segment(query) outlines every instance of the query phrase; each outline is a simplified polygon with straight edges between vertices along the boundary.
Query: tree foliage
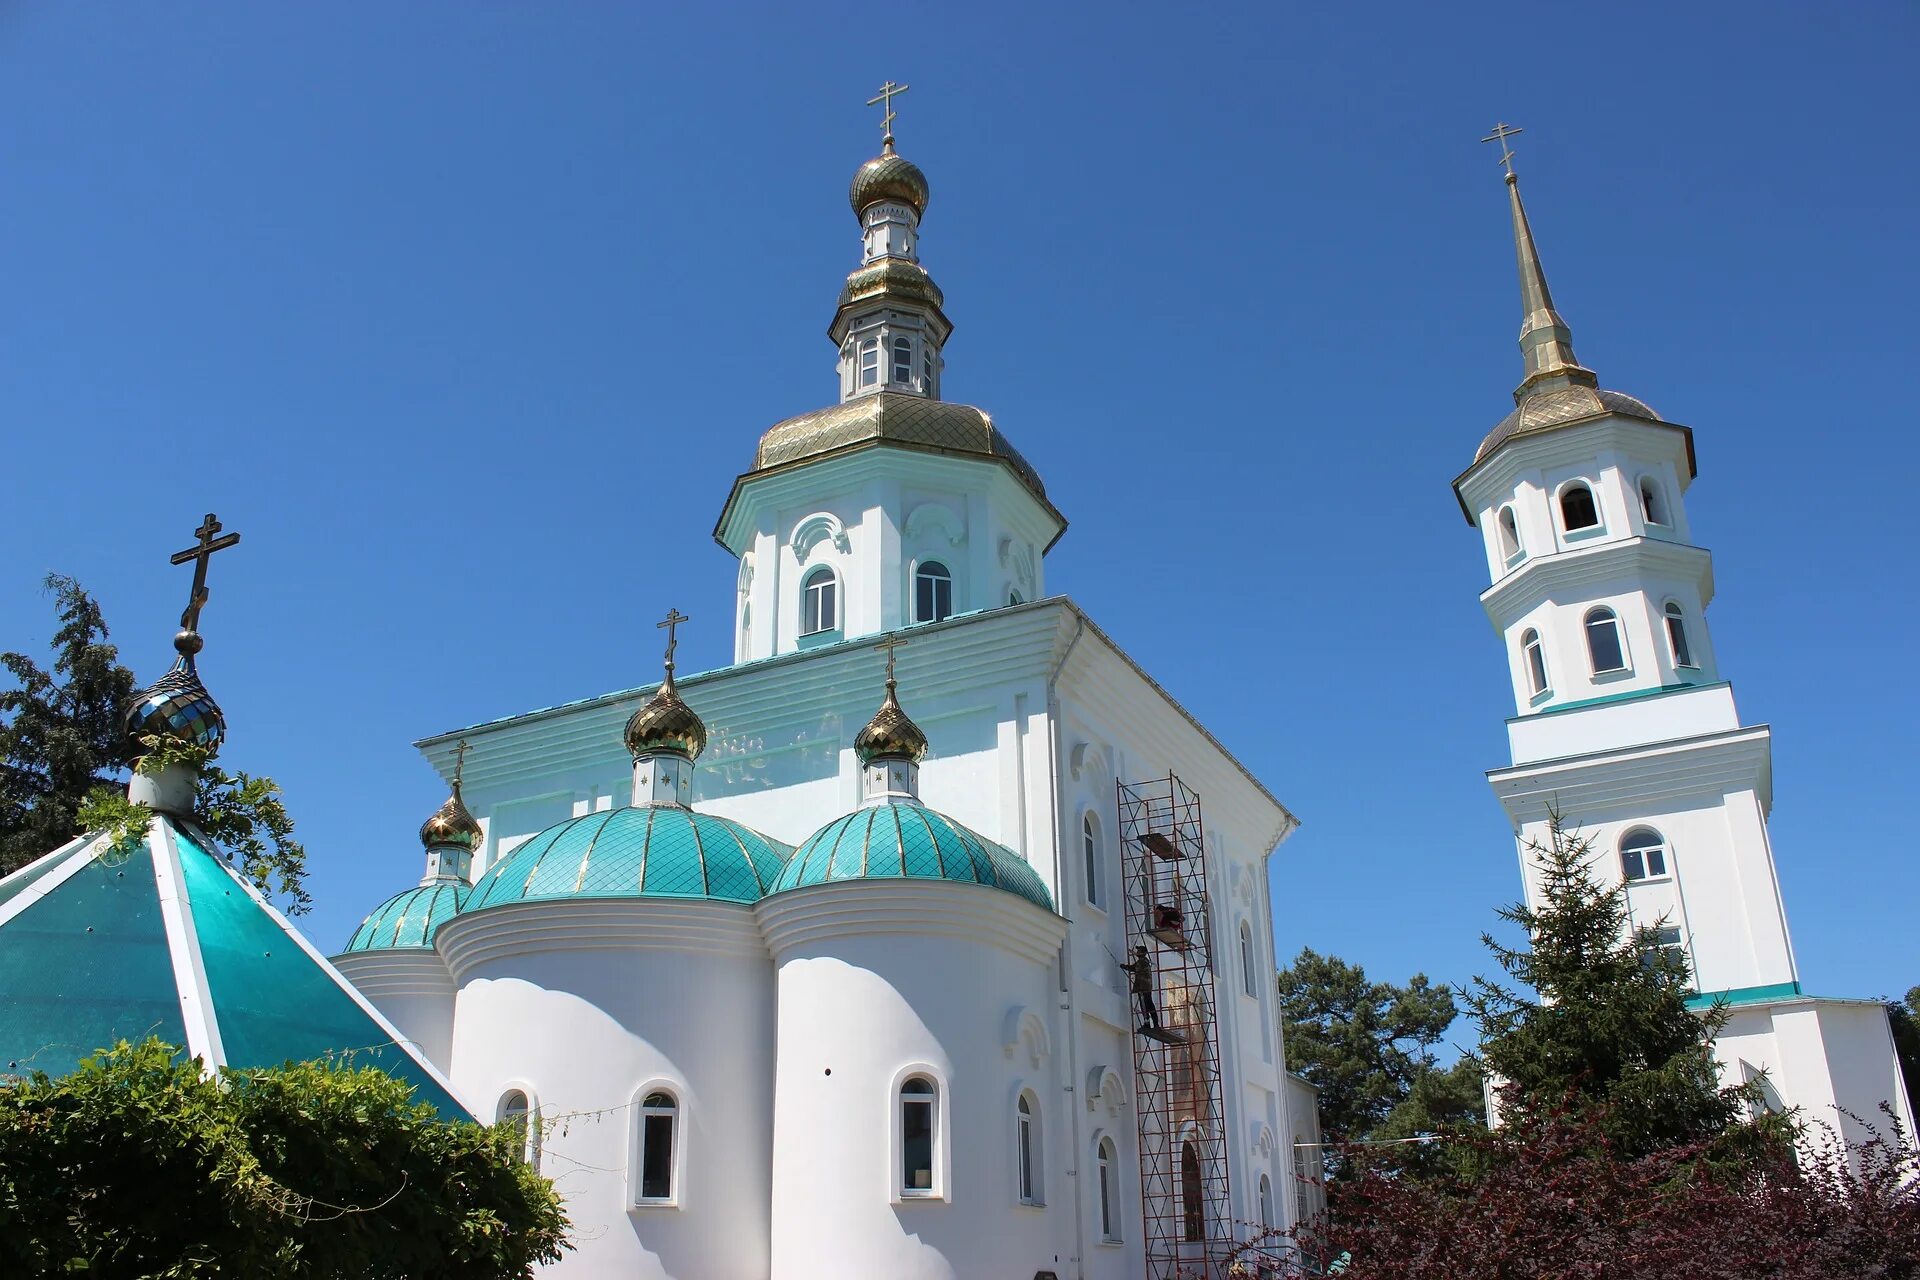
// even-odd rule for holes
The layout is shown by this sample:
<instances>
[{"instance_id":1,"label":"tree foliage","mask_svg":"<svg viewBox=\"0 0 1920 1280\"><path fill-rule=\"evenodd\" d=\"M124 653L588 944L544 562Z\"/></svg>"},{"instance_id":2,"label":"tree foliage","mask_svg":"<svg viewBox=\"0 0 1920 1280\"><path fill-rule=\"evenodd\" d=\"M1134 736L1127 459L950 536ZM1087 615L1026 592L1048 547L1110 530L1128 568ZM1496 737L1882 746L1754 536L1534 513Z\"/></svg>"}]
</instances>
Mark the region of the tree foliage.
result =
<instances>
[{"instance_id":1,"label":"tree foliage","mask_svg":"<svg viewBox=\"0 0 1920 1280\"><path fill-rule=\"evenodd\" d=\"M426 1277L523 1278L565 1249L565 1220L552 1186L518 1158L518 1136L508 1128L443 1121L429 1104L412 1102L409 1086L376 1069L317 1062L207 1077L196 1061L155 1040L101 1052L61 1079L36 1076L0 1091L0 1274L21 1278L81 1273L111 1277L258 1277L264 1280L419 1280Z\"/></svg>"},{"instance_id":2,"label":"tree foliage","mask_svg":"<svg viewBox=\"0 0 1920 1280\"><path fill-rule=\"evenodd\" d=\"M1369 980L1362 967L1305 948L1277 979L1288 1066L1317 1087L1323 1135L1330 1144L1415 1135L1482 1118L1481 1089L1477 1068L1465 1061L1442 1070L1433 1051L1457 1015L1451 992L1417 973L1405 986Z\"/></svg>"},{"instance_id":3,"label":"tree foliage","mask_svg":"<svg viewBox=\"0 0 1920 1280\"><path fill-rule=\"evenodd\" d=\"M52 640L54 660L45 671L23 653L6 652L0 660L17 687L0 691L0 876L103 824L143 829L145 820L127 810L124 775L137 748L126 740L126 717L136 690L135 674L120 663L99 606L74 578L50 574L46 580L60 624ZM300 914L311 904L304 886L305 853L273 779L224 770L199 752L191 762L200 772L194 817L216 848L263 892L280 895L289 914ZM199 751L179 744L145 740L147 752Z\"/></svg>"}]
</instances>

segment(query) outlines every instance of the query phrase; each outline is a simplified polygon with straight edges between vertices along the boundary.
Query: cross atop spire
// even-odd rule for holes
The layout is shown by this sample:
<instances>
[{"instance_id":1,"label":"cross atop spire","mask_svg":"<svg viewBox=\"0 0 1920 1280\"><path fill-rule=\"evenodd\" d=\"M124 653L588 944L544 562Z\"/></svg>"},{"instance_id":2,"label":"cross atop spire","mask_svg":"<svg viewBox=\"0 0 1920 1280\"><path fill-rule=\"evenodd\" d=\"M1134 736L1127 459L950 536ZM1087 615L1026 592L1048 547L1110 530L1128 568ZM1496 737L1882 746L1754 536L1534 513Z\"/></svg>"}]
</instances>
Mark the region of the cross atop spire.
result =
<instances>
[{"instance_id":1,"label":"cross atop spire","mask_svg":"<svg viewBox=\"0 0 1920 1280\"><path fill-rule=\"evenodd\" d=\"M884 147L891 149L895 140L891 126L897 114L891 107L891 98L909 90L910 86L905 84L897 84L888 79L881 87L878 95L867 101L867 105L883 105L882 125Z\"/></svg>"},{"instance_id":2,"label":"cross atop spire","mask_svg":"<svg viewBox=\"0 0 1920 1280\"><path fill-rule=\"evenodd\" d=\"M1574 352L1570 329L1556 311L1521 197L1507 141L1522 130L1499 122L1482 142L1499 142L1502 147L1501 163L1505 166L1523 307L1523 321L1519 342L1523 353L1524 377L1513 395L1517 404L1533 394L1578 386L1595 387L1598 381L1592 371L1580 365Z\"/></svg>"},{"instance_id":3,"label":"cross atop spire","mask_svg":"<svg viewBox=\"0 0 1920 1280\"><path fill-rule=\"evenodd\" d=\"M189 603L181 618L182 633L197 635L200 612L209 597L206 581L208 564L212 554L238 544L241 537L237 532L218 537L223 527L214 513L209 512L195 532L198 541L196 545L170 556L170 564L177 565L194 562L195 570Z\"/></svg>"},{"instance_id":4,"label":"cross atop spire","mask_svg":"<svg viewBox=\"0 0 1920 1280\"><path fill-rule=\"evenodd\" d=\"M656 625L656 629L665 629L668 635L664 659L665 670L669 678L675 667L674 655L677 645L677 625L690 620L688 616L679 613L678 608L670 608L669 615Z\"/></svg>"},{"instance_id":5,"label":"cross atop spire","mask_svg":"<svg viewBox=\"0 0 1920 1280\"><path fill-rule=\"evenodd\" d=\"M886 652L886 665L885 684L890 695L896 688L895 661L895 652L897 648L907 646L910 642L899 638L897 633L888 633L883 641L875 646L875 650Z\"/></svg>"},{"instance_id":6,"label":"cross atop spire","mask_svg":"<svg viewBox=\"0 0 1920 1280\"><path fill-rule=\"evenodd\" d=\"M462 782L464 759L470 748L470 743L463 738L456 744L456 762L452 785L454 793L458 795Z\"/></svg>"},{"instance_id":7,"label":"cross atop spire","mask_svg":"<svg viewBox=\"0 0 1920 1280\"><path fill-rule=\"evenodd\" d=\"M1510 180L1516 177L1512 164L1514 153L1508 144L1507 140L1524 132L1521 128L1508 126L1503 122L1497 122L1490 134L1482 139L1482 143L1497 142L1501 146L1502 152L1497 163L1502 163Z\"/></svg>"}]
</instances>

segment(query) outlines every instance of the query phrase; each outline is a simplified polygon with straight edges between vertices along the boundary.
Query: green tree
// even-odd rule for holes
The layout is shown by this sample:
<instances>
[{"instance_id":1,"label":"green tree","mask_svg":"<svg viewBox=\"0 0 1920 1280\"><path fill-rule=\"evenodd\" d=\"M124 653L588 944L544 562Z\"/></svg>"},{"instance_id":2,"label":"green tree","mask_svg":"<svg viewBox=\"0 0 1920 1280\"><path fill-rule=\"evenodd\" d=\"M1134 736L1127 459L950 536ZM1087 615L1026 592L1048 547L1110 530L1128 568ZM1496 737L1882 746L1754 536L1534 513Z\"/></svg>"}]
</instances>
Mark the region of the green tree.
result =
<instances>
[{"instance_id":1,"label":"green tree","mask_svg":"<svg viewBox=\"0 0 1920 1280\"><path fill-rule=\"evenodd\" d=\"M1920 1112L1920 985L1907 990L1903 1002L1887 1001L1886 1005L1905 1090L1912 1110Z\"/></svg>"},{"instance_id":2,"label":"green tree","mask_svg":"<svg viewBox=\"0 0 1920 1280\"><path fill-rule=\"evenodd\" d=\"M552 1185L519 1159L518 1135L506 1127L442 1120L430 1105L413 1102L409 1086L376 1069L318 1062L209 1076L173 1047L152 1040L101 1052L60 1080L40 1075L0 1090L0 1275L34 1277L81 1273L111 1277L257 1277L266 1280L417 1280L427 1277L518 1278L562 1256L567 1225Z\"/></svg>"},{"instance_id":3,"label":"green tree","mask_svg":"<svg viewBox=\"0 0 1920 1280\"><path fill-rule=\"evenodd\" d=\"M0 876L54 849L104 818L124 810L125 771L138 747L126 740L126 717L137 685L133 672L120 663L100 607L74 578L49 574L44 585L54 597L59 627L50 643L55 657L49 670L18 651L0 654L0 661L17 686L0 692ZM228 771L206 761L201 765L194 817L215 844L260 890L281 895L289 914L300 914L311 904L304 887L305 853L273 779Z\"/></svg>"},{"instance_id":4,"label":"green tree","mask_svg":"<svg viewBox=\"0 0 1920 1280\"><path fill-rule=\"evenodd\" d=\"M1434 1051L1458 1012L1451 992L1418 973L1405 986L1369 980L1362 967L1306 948L1277 977L1288 1066L1317 1087L1323 1136L1331 1144L1375 1138L1413 1136L1482 1117L1478 1072L1470 1061L1440 1069Z\"/></svg>"},{"instance_id":5,"label":"green tree","mask_svg":"<svg viewBox=\"0 0 1920 1280\"><path fill-rule=\"evenodd\" d=\"M1626 1157L1711 1141L1783 1135L1783 1117L1752 1127L1741 1121L1754 1097L1748 1086L1720 1089L1710 1041L1727 1020L1724 1008L1694 1011L1687 963L1677 948L1661 947L1656 926L1631 927L1623 885L1600 883L1591 870L1592 842L1563 826L1556 814L1549 823L1549 842L1530 841L1527 849L1539 872L1539 906L1511 905L1498 914L1527 933L1527 948L1508 948L1486 934L1483 940L1509 978L1531 990L1538 997L1481 977L1463 997L1481 1032L1480 1058L1497 1082L1500 1111L1515 1121L1557 1113L1567 1106L1599 1105L1608 1137Z\"/></svg>"}]
</instances>

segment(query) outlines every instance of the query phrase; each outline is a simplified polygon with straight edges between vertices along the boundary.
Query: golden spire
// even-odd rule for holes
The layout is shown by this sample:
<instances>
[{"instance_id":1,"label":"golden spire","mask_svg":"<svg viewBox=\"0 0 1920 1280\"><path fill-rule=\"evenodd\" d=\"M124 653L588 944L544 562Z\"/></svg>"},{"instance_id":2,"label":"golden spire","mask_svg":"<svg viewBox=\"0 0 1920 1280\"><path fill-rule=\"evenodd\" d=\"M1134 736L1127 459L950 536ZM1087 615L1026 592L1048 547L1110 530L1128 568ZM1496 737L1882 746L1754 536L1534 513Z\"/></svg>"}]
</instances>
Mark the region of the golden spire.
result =
<instances>
[{"instance_id":1,"label":"golden spire","mask_svg":"<svg viewBox=\"0 0 1920 1280\"><path fill-rule=\"evenodd\" d=\"M1524 377L1514 394L1517 404L1535 392L1574 386L1597 387L1597 378L1591 371L1580 365L1574 352L1570 329L1555 309L1520 194L1512 162L1514 154L1507 140L1523 131L1500 122L1482 142L1498 142L1503 150L1499 162L1505 166L1523 301L1523 325L1519 340L1523 352Z\"/></svg>"}]
</instances>

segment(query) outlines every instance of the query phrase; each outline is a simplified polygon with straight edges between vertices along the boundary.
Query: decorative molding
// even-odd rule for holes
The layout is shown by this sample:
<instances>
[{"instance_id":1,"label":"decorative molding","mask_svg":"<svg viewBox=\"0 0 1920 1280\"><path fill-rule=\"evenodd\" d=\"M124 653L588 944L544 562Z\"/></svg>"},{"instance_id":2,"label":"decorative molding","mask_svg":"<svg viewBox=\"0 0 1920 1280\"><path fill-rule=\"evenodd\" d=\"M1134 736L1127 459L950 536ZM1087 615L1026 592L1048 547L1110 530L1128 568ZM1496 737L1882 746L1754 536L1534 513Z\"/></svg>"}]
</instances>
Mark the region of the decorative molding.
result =
<instances>
[{"instance_id":1,"label":"decorative molding","mask_svg":"<svg viewBox=\"0 0 1920 1280\"><path fill-rule=\"evenodd\" d=\"M1085 740L1079 740L1071 747L1069 753L1069 766L1072 777L1077 781L1086 778L1093 783L1112 779L1113 771L1108 762L1106 749Z\"/></svg>"},{"instance_id":2,"label":"decorative molding","mask_svg":"<svg viewBox=\"0 0 1920 1280\"><path fill-rule=\"evenodd\" d=\"M1250 1140L1253 1151L1263 1159L1271 1159L1276 1146L1276 1139L1273 1131L1264 1120L1255 1120L1250 1129Z\"/></svg>"},{"instance_id":3,"label":"decorative molding","mask_svg":"<svg viewBox=\"0 0 1920 1280\"><path fill-rule=\"evenodd\" d=\"M1003 1020L1002 1042L1005 1055L1011 1059L1017 1048L1024 1044L1032 1067L1038 1068L1050 1053L1050 1040L1044 1020L1037 1013L1023 1005L1016 1004L1009 1008Z\"/></svg>"},{"instance_id":4,"label":"decorative molding","mask_svg":"<svg viewBox=\"0 0 1920 1280\"><path fill-rule=\"evenodd\" d=\"M1002 537L999 547L999 561L1002 567L1014 580L1024 593L1030 597L1033 593L1034 569L1032 554L1026 544L1009 537Z\"/></svg>"},{"instance_id":5,"label":"decorative molding","mask_svg":"<svg viewBox=\"0 0 1920 1280\"><path fill-rule=\"evenodd\" d=\"M814 548L822 541L830 541L840 553L847 554L851 547L844 523L830 512L816 512L801 519L794 527L789 540L799 562L804 565L809 559Z\"/></svg>"},{"instance_id":6,"label":"decorative molding","mask_svg":"<svg viewBox=\"0 0 1920 1280\"><path fill-rule=\"evenodd\" d=\"M743 596L749 592L754 576L755 569L753 553L749 552L741 556L736 586L737 592Z\"/></svg>"},{"instance_id":7,"label":"decorative molding","mask_svg":"<svg viewBox=\"0 0 1920 1280\"><path fill-rule=\"evenodd\" d=\"M965 527L959 516L944 503L926 502L916 507L908 516L904 525L904 531L909 539L922 539L933 533L944 539L950 547L960 547L966 540Z\"/></svg>"},{"instance_id":8,"label":"decorative molding","mask_svg":"<svg viewBox=\"0 0 1920 1280\"><path fill-rule=\"evenodd\" d=\"M1109 1116L1117 1116L1125 1103L1124 1086L1119 1076L1109 1065L1097 1064L1089 1069L1086 1081L1086 1104L1089 1111L1095 1111L1103 1104Z\"/></svg>"}]
</instances>

